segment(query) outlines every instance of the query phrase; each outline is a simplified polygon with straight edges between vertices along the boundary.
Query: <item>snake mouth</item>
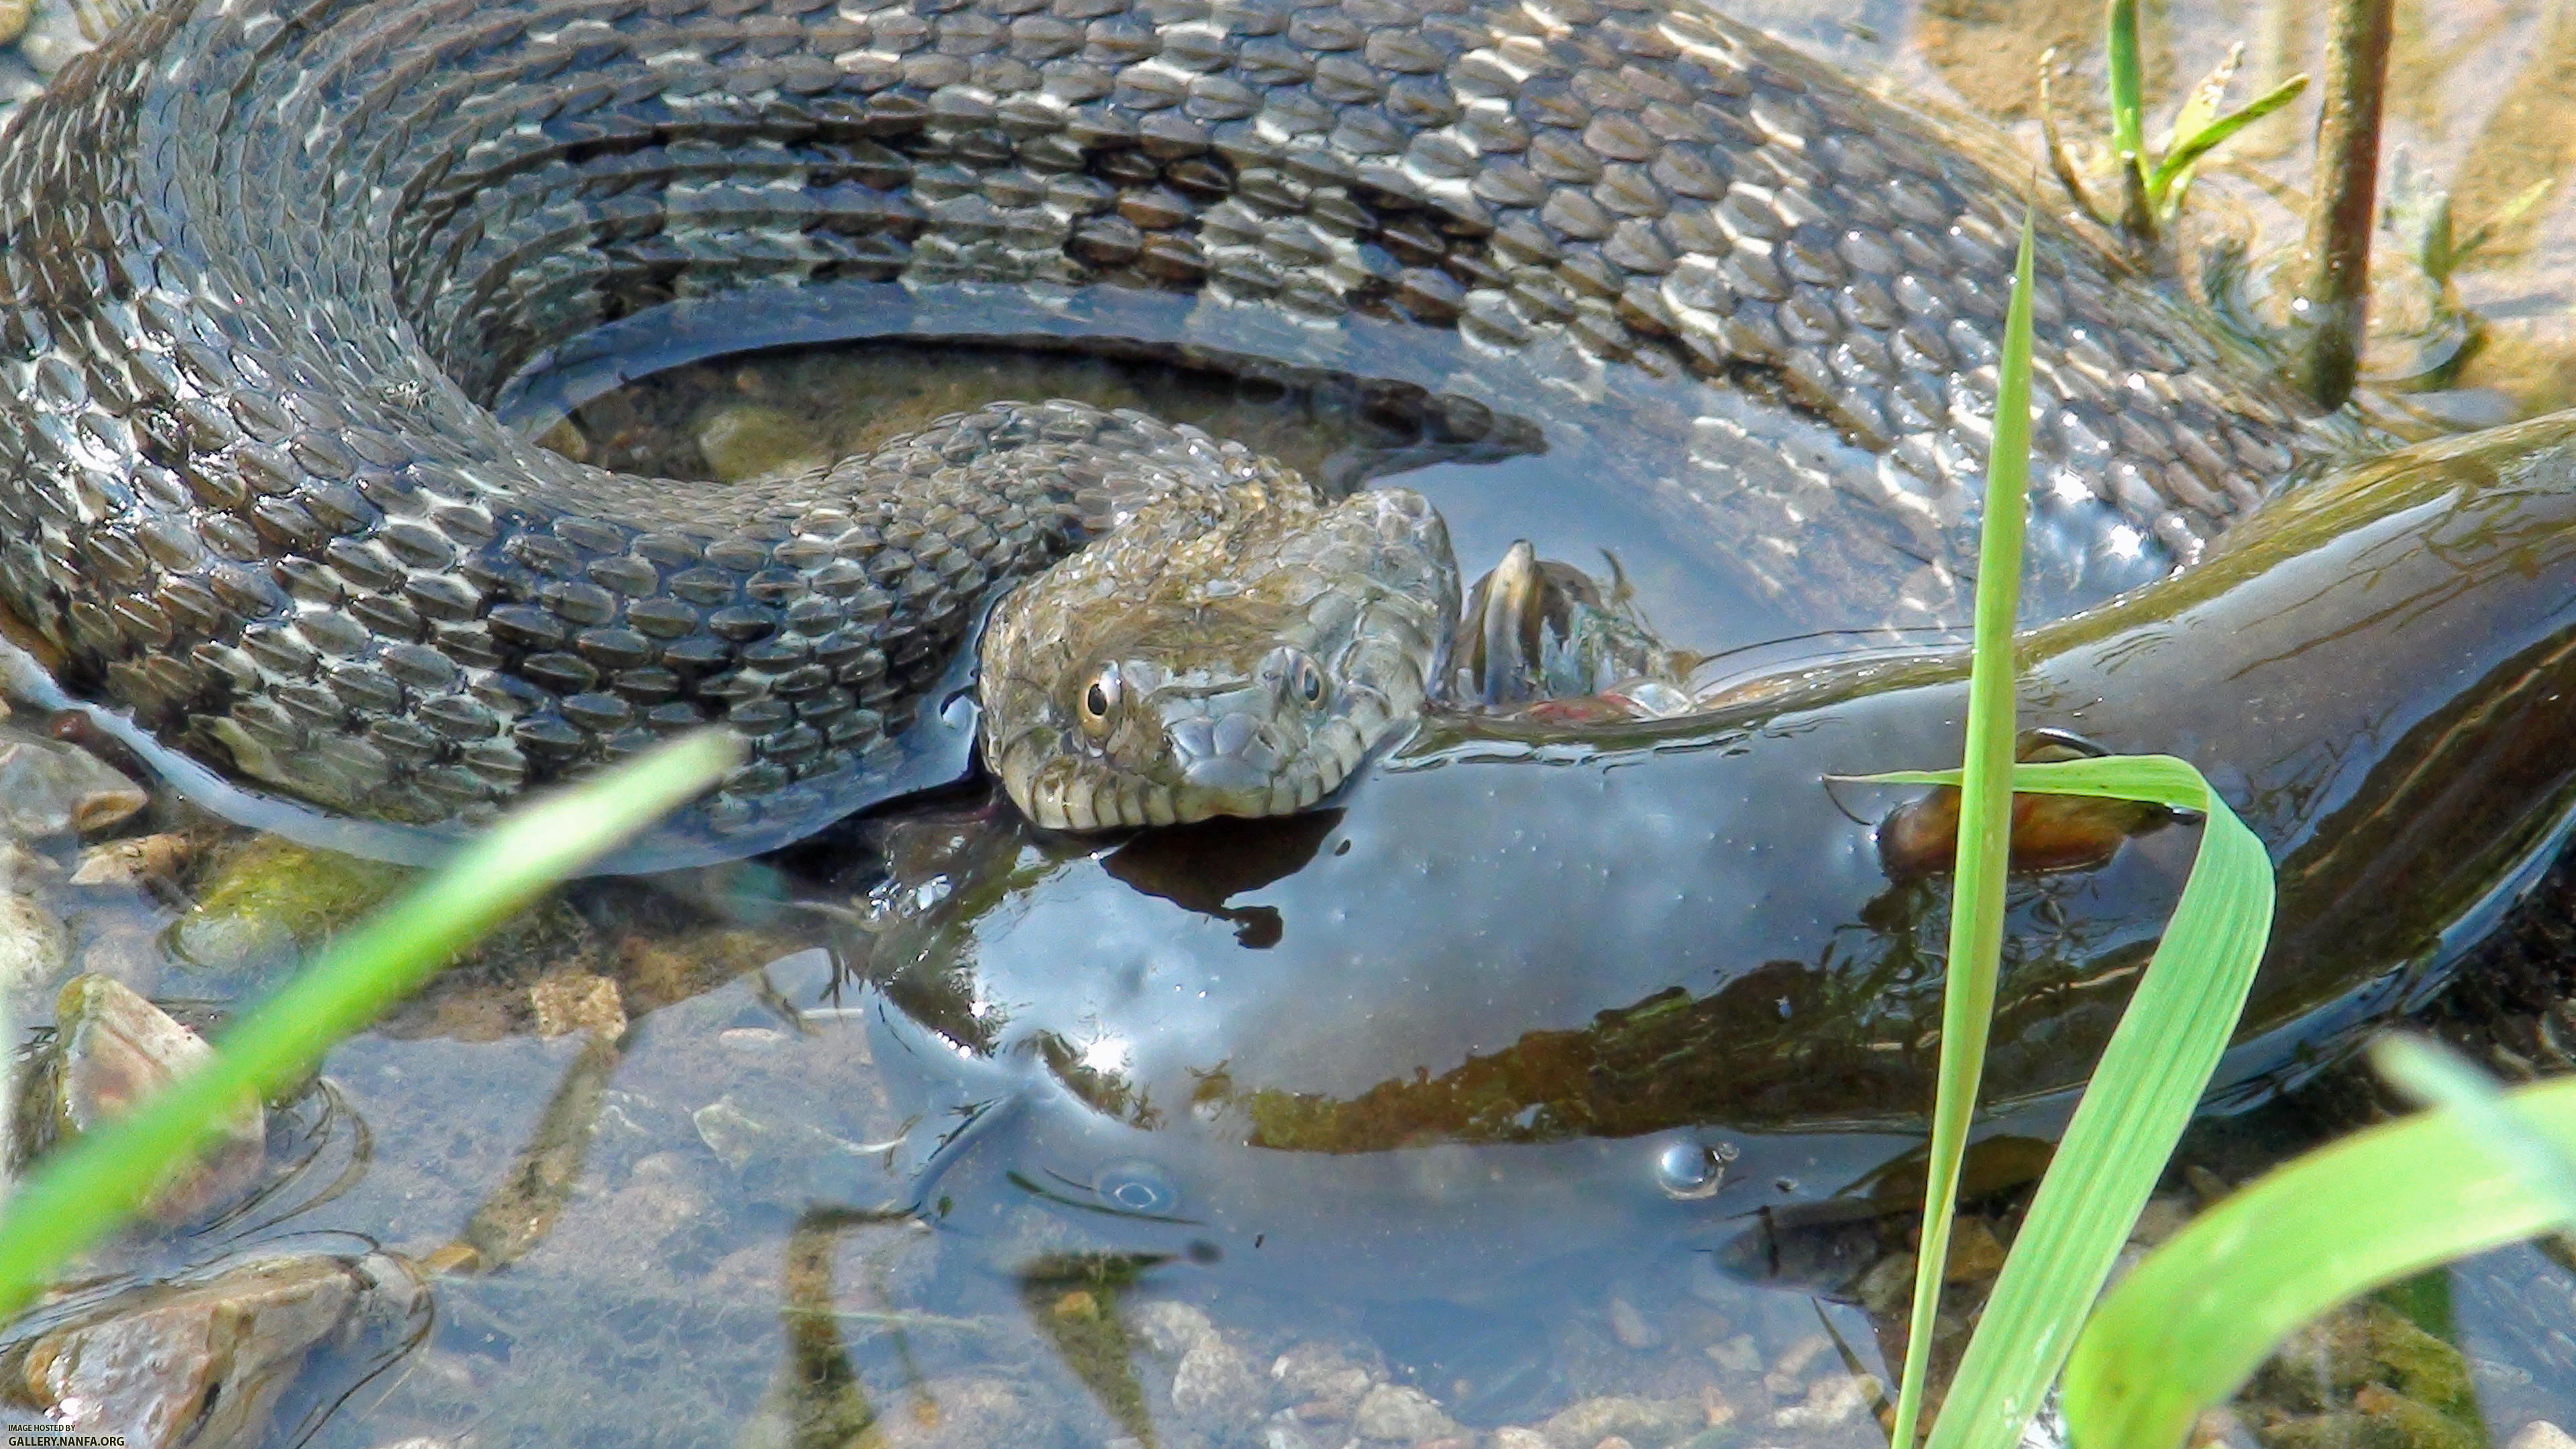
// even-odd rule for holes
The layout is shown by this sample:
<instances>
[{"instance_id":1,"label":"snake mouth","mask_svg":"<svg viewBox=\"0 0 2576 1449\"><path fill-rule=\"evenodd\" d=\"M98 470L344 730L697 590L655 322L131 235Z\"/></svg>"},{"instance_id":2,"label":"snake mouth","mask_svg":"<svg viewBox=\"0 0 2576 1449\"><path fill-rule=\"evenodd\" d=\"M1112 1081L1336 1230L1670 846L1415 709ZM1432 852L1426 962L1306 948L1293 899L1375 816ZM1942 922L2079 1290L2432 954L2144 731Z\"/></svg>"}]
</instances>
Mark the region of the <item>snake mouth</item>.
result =
<instances>
[{"instance_id":1,"label":"snake mouth","mask_svg":"<svg viewBox=\"0 0 2576 1449\"><path fill-rule=\"evenodd\" d=\"M1016 759L1004 762L1004 782L1035 824L1046 829L1076 831L1185 824L1222 816L1249 818L1292 813L1313 806L1346 782L1366 754L1366 740L1348 722L1334 719L1296 744L1280 740L1277 722L1240 712L1178 720L1165 732L1166 752L1149 775L1061 755L1032 770L1013 770Z\"/></svg>"}]
</instances>

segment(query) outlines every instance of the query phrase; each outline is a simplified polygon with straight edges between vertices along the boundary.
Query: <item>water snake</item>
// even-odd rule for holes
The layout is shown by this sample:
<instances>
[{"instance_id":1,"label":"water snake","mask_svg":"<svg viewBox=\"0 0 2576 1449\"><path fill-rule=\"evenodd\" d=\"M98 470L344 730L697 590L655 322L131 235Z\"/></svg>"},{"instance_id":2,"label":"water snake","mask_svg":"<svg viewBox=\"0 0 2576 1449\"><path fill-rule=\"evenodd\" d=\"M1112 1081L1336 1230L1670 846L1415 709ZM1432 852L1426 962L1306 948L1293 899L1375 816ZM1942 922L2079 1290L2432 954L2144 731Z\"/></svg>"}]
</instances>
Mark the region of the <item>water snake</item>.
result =
<instances>
[{"instance_id":1,"label":"water snake","mask_svg":"<svg viewBox=\"0 0 2576 1449\"><path fill-rule=\"evenodd\" d=\"M1970 135L1887 102L1696 4L1670 0L903 0L557 0L215 4L173 0L66 70L0 140L0 597L62 652L64 689L130 720L130 734L267 794L436 836L671 731L721 720L752 743L753 759L663 838L664 861L771 846L902 785L962 678L963 645L996 593L1069 552L1159 548L1120 535L1147 496L1206 513L1265 464L1147 420L1027 403L953 419L864 459L717 493L587 467L534 447L493 413L526 378L584 366L586 335L648 317L703 331L841 305L930 309L964 331L1105 333L1389 380L1438 416L1502 417L1621 459L1589 483L1648 494L1741 580L1748 601L1791 599L1839 624L1958 618L2017 200ZM2282 478L2306 443L2297 405L2089 238L2042 218L2034 604L2060 612L2184 565ZM1285 637L1242 661L1277 701L1358 695L1328 652ZM1274 808L1314 797L1306 786L1237 792L1212 808ZM1096 657L1050 685L1059 716L1102 677ZM1045 726L1060 753L1101 752L1062 717ZM1076 806L1063 822L1136 818L1116 802ZM1335 507L1274 476L1282 508Z\"/></svg>"},{"instance_id":2,"label":"water snake","mask_svg":"<svg viewBox=\"0 0 2576 1449\"><path fill-rule=\"evenodd\" d=\"M1359 1296L1456 1293L1568 1252L1632 1257L1702 1246L1806 1212L1914 1208L1939 1044L1949 882L1890 865L1882 823L1918 795L1848 777L1956 759L1968 682L1962 652L1836 660L1786 676L1769 696L1677 719L1579 728L1443 716L1396 750L1338 808L1280 820L1213 822L1118 843L938 818L887 821L870 926L847 950L872 962L874 1053L920 1113L908 1190L944 1225L1013 1245L1085 1241ZM2424 1001L2558 853L2576 807L2576 413L2378 458L2278 500L2197 567L2023 636L2022 720L2114 749L2190 758L2267 846L2280 889L2268 953L2205 1105L2240 1110L2332 1064L2372 1027ZM2106 859L2013 883L1972 1178L2000 1186L2037 1173L2174 907L2198 832L2134 820L2135 837Z\"/></svg>"}]
</instances>

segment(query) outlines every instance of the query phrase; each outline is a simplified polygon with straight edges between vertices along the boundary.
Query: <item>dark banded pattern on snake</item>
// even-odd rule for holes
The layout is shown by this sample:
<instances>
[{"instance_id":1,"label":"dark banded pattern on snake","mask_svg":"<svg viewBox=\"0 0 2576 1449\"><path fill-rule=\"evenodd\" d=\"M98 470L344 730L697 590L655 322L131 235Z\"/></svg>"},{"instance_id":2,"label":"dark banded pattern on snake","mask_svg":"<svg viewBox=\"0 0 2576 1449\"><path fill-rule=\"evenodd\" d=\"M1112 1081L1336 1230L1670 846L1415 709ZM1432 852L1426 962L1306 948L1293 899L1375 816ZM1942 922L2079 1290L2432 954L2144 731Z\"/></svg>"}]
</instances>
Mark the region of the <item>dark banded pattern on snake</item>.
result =
<instances>
[{"instance_id":1,"label":"dark banded pattern on snake","mask_svg":"<svg viewBox=\"0 0 2576 1449\"><path fill-rule=\"evenodd\" d=\"M985 281L1040 295L1159 292L1300 340L1303 364L1369 325L1447 352L1453 392L1513 368L1554 388L1563 423L1604 434L1648 424L1758 455L1763 415L1823 424L1870 463L1793 491L1740 480L1691 495L1759 545L1742 566L1774 590L1845 590L1857 618L1940 610L1975 498L2015 200L1954 136L1691 4L1612 0L1051 0L208 3L164 5L65 72L0 141L0 593L67 655L66 684L219 769L335 811L430 826L480 819L521 792L705 719L729 721L755 756L683 829L717 852L782 839L884 791L899 745L996 590L1095 540L1154 428L1078 409L988 409L828 472L706 494L566 462L501 427L486 406L514 373L601 322L738 289ZM2040 256L2040 593L2063 608L2182 564L2283 477L2303 443L2294 404L2086 241L2047 227ZM1628 377L1658 383L1683 416L1650 421L1620 401ZM1818 561L1838 509L1882 541Z\"/></svg>"}]
</instances>

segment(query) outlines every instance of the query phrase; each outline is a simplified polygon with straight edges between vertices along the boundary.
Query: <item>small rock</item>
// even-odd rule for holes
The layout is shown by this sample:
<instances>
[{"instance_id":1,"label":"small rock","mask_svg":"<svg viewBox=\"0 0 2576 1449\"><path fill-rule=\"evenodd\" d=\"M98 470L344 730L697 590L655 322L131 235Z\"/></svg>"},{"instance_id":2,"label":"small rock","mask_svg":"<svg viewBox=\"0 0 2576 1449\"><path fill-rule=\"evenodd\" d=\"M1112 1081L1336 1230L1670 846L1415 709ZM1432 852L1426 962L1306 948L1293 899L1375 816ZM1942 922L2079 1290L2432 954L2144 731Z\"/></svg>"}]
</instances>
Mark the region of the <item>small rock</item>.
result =
<instances>
[{"instance_id":1,"label":"small rock","mask_svg":"<svg viewBox=\"0 0 2576 1449\"><path fill-rule=\"evenodd\" d=\"M61 880L65 874L63 866L51 857L29 849L23 842L0 838L0 887L45 885Z\"/></svg>"},{"instance_id":2,"label":"small rock","mask_svg":"<svg viewBox=\"0 0 2576 1449\"><path fill-rule=\"evenodd\" d=\"M1612 1335L1625 1348L1641 1351L1658 1347L1663 1341L1663 1336L1634 1305L1623 1296L1613 1295L1608 1302L1606 1315Z\"/></svg>"},{"instance_id":3,"label":"small rock","mask_svg":"<svg viewBox=\"0 0 2576 1449\"><path fill-rule=\"evenodd\" d=\"M51 988L69 969L71 958L71 935L61 920L32 897L16 891L0 890L0 990L19 1009L42 999L40 993Z\"/></svg>"},{"instance_id":4,"label":"small rock","mask_svg":"<svg viewBox=\"0 0 2576 1449\"><path fill-rule=\"evenodd\" d=\"M2576 1438L2555 1423L2547 1420L2535 1420L2516 1433L2509 1442L2508 1449L2576 1449Z\"/></svg>"},{"instance_id":5,"label":"small rock","mask_svg":"<svg viewBox=\"0 0 2576 1449\"><path fill-rule=\"evenodd\" d=\"M79 55L94 47L96 38L84 32L79 13L83 7L71 4L40 4L35 7L30 23L17 41L17 51L40 73L49 77Z\"/></svg>"},{"instance_id":6,"label":"small rock","mask_svg":"<svg viewBox=\"0 0 2576 1449\"><path fill-rule=\"evenodd\" d=\"M1738 1334L1722 1342L1708 1345L1703 1352L1720 1368L1739 1374L1754 1374L1761 1370L1762 1362L1758 1347L1750 1334ZM1910 1281L1910 1260L1907 1272Z\"/></svg>"},{"instance_id":7,"label":"small rock","mask_svg":"<svg viewBox=\"0 0 2576 1449\"><path fill-rule=\"evenodd\" d=\"M622 1035L628 1022L615 981L593 973L570 972L543 978L529 989L537 1034L547 1039L587 1030L607 1039Z\"/></svg>"},{"instance_id":8,"label":"small rock","mask_svg":"<svg viewBox=\"0 0 2576 1449\"><path fill-rule=\"evenodd\" d=\"M2190 1449L2255 1449L2256 1440L2240 1416L2230 1408L2220 1407L2205 1410L2198 1416L2188 1440Z\"/></svg>"},{"instance_id":9,"label":"small rock","mask_svg":"<svg viewBox=\"0 0 2576 1449\"><path fill-rule=\"evenodd\" d=\"M1348 1420L1376 1380L1368 1369L1355 1364L1339 1350L1327 1344L1307 1343L1294 1346L1274 1361L1270 1371L1273 1378L1293 1400L1299 1401L1298 1415L1310 1422Z\"/></svg>"},{"instance_id":10,"label":"small rock","mask_svg":"<svg viewBox=\"0 0 2576 1449\"><path fill-rule=\"evenodd\" d=\"M1259 1417L1268 1407L1266 1390L1243 1353L1212 1332L1186 1351L1176 1369L1170 1396L1176 1412L1184 1418L1217 1427L1247 1423Z\"/></svg>"},{"instance_id":11,"label":"small rock","mask_svg":"<svg viewBox=\"0 0 2576 1449\"><path fill-rule=\"evenodd\" d=\"M1697 1402L1654 1400L1631 1396L1604 1396L1579 1401L1548 1419L1540 1428L1553 1449L1594 1449L1604 1438L1617 1437L1643 1449L1658 1449L1706 1427L1704 1413Z\"/></svg>"},{"instance_id":12,"label":"small rock","mask_svg":"<svg viewBox=\"0 0 2576 1449\"><path fill-rule=\"evenodd\" d=\"M74 1320L0 1352L0 1397L43 1413L64 1429L87 1435L120 1435L138 1449L176 1449L180 1445L219 1446L262 1442L278 1392L299 1372L308 1350L347 1322L370 1284L344 1260L319 1255L252 1262L187 1287L152 1285L115 1295Z\"/></svg>"},{"instance_id":13,"label":"small rock","mask_svg":"<svg viewBox=\"0 0 2576 1449\"><path fill-rule=\"evenodd\" d=\"M165 885L176 879L194 857L197 840L183 832L164 832L101 843L83 851L68 881L77 886L151 887Z\"/></svg>"},{"instance_id":14,"label":"small rock","mask_svg":"<svg viewBox=\"0 0 2576 1449\"><path fill-rule=\"evenodd\" d=\"M1634 1445L1626 1438L1616 1435L1612 1435L1603 1438L1592 1449L1635 1449Z\"/></svg>"},{"instance_id":15,"label":"small rock","mask_svg":"<svg viewBox=\"0 0 2576 1449\"><path fill-rule=\"evenodd\" d=\"M1139 1306L1130 1318L1138 1332L1155 1352L1169 1358L1178 1358L1218 1335L1213 1323L1203 1311L1192 1305L1166 1300L1158 1300Z\"/></svg>"},{"instance_id":16,"label":"small rock","mask_svg":"<svg viewBox=\"0 0 2576 1449\"><path fill-rule=\"evenodd\" d=\"M1370 1390L1361 1400L1354 1415L1354 1428L1362 1437L1376 1440L1409 1443L1457 1434L1461 1429L1426 1395L1416 1388L1382 1384Z\"/></svg>"},{"instance_id":17,"label":"small rock","mask_svg":"<svg viewBox=\"0 0 2576 1449\"><path fill-rule=\"evenodd\" d=\"M2185 1200L2176 1196L2152 1197L2142 1209L2129 1237L2131 1243L2152 1247L2170 1238L2187 1222L2191 1214L2191 1208Z\"/></svg>"},{"instance_id":18,"label":"small rock","mask_svg":"<svg viewBox=\"0 0 2576 1449\"><path fill-rule=\"evenodd\" d=\"M1800 1375L1818 1358L1831 1350L1833 1342L1823 1334L1812 1334L1794 1343L1772 1362L1771 1367L1774 1371L1791 1375Z\"/></svg>"},{"instance_id":19,"label":"small rock","mask_svg":"<svg viewBox=\"0 0 2576 1449\"><path fill-rule=\"evenodd\" d=\"M1804 1403L1780 1409L1773 1416L1773 1426L1783 1428L1821 1428L1841 1424L1858 1416L1880 1395L1881 1387L1875 1376L1843 1373L1824 1376L1809 1384Z\"/></svg>"},{"instance_id":20,"label":"small rock","mask_svg":"<svg viewBox=\"0 0 2576 1449\"><path fill-rule=\"evenodd\" d=\"M25 32L35 7L34 0L0 0L0 45L15 44Z\"/></svg>"},{"instance_id":21,"label":"small rock","mask_svg":"<svg viewBox=\"0 0 2576 1449\"><path fill-rule=\"evenodd\" d=\"M416 876L411 870L301 846L274 835L253 836L221 861L191 907L170 930L173 956L198 970L233 970L276 964L325 939L392 897Z\"/></svg>"},{"instance_id":22,"label":"small rock","mask_svg":"<svg viewBox=\"0 0 2576 1449\"><path fill-rule=\"evenodd\" d=\"M1918 1260L1914 1253L1898 1251L1882 1257L1865 1272L1856 1284L1855 1291L1860 1303L1873 1315L1883 1318L1896 1316L1909 1306Z\"/></svg>"},{"instance_id":23,"label":"small rock","mask_svg":"<svg viewBox=\"0 0 2576 1449\"><path fill-rule=\"evenodd\" d=\"M1714 1385L1703 1385L1700 1393L1701 1407L1709 1429L1720 1428L1734 1421L1737 1416L1737 1409Z\"/></svg>"},{"instance_id":24,"label":"small rock","mask_svg":"<svg viewBox=\"0 0 2576 1449\"><path fill-rule=\"evenodd\" d=\"M128 818L148 804L148 795L130 779L75 744L59 740L13 738L0 745L0 831L22 840L99 830Z\"/></svg>"},{"instance_id":25,"label":"small rock","mask_svg":"<svg viewBox=\"0 0 2576 1449\"><path fill-rule=\"evenodd\" d=\"M696 441L715 481L728 484L825 462L814 425L780 409L746 404L721 409L699 426Z\"/></svg>"},{"instance_id":26,"label":"small rock","mask_svg":"<svg viewBox=\"0 0 2576 1449\"><path fill-rule=\"evenodd\" d=\"M2183 1170L2186 1183L2197 1200L2198 1207L2204 1210L2220 1201L2233 1191L2232 1185L2209 1169L2197 1164L2189 1164Z\"/></svg>"},{"instance_id":27,"label":"small rock","mask_svg":"<svg viewBox=\"0 0 2576 1449\"><path fill-rule=\"evenodd\" d=\"M1026 1443L1043 1438L1044 1421L1019 1387L1001 1378L934 1378L912 1394L889 1404L869 1429L868 1441L888 1449L990 1449L994 1446Z\"/></svg>"},{"instance_id":28,"label":"small rock","mask_svg":"<svg viewBox=\"0 0 2576 1449\"><path fill-rule=\"evenodd\" d=\"M1533 1429L1517 1426L1509 1426L1494 1431L1492 1449L1552 1449L1550 1442L1545 1435Z\"/></svg>"},{"instance_id":29,"label":"small rock","mask_svg":"<svg viewBox=\"0 0 2576 1449\"><path fill-rule=\"evenodd\" d=\"M2000 1272L2006 1257L2006 1250L1990 1226L1980 1219L1958 1220L1954 1230L1944 1271L1944 1281L1953 1285L1989 1281Z\"/></svg>"},{"instance_id":30,"label":"small rock","mask_svg":"<svg viewBox=\"0 0 2576 1449\"><path fill-rule=\"evenodd\" d=\"M1261 1449L1332 1449L1299 1421L1293 1411L1281 1411L1262 1426L1259 1438ZM1338 1445L1340 1436L1334 1436L1333 1443Z\"/></svg>"},{"instance_id":31,"label":"small rock","mask_svg":"<svg viewBox=\"0 0 2576 1449\"><path fill-rule=\"evenodd\" d=\"M44 1057L22 1082L13 1134L13 1166L122 1116L176 1077L209 1059L213 1050L199 1037L120 982L102 975L83 975L65 984L57 1000L55 1035ZM218 1139L197 1162L179 1164L163 1177L146 1212L154 1220L173 1225L195 1220L247 1190L265 1162L265 1119L261 1103L247 1100L220 1122Z\"/></svg>"},{"instance_id":32,"label":"small rock","mask_svg":"<svg viewBox=\"0 0 2576 1449\"><path fill-rule=\"evenodd\" d=\"M591 442L570 416L558 420L550 427L533 439L536 445L577 462L589 462L591 457Z\"/></svg>"}]
</instances>

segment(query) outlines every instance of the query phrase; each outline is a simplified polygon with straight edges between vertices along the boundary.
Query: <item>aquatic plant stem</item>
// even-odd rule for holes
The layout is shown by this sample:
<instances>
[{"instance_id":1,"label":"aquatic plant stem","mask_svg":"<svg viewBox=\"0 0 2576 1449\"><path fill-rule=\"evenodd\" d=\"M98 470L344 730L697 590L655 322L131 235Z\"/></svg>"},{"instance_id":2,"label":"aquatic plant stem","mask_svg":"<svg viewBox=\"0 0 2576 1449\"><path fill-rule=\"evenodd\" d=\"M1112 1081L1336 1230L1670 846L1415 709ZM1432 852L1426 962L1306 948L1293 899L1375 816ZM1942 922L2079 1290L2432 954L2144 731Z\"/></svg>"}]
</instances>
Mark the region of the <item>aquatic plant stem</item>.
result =
<instances>
[{"instance_id":1,"label":"aquatic plant stem","mask_svg":"<svg viewBox=\"0 0 2576 1449\"><path fill-rule=\"evenodd\" d=\"M2135 244L2152 245L2155 233L2155 222L2149 198L2143 122L2144 84L2137 0L2108 0L2104 17L2113 142L2121 173L2121 225Z\"/></svg>"},{"instance_id":2,"label":"aquatic plant stem","mask_svg":"<svg viewBox=\"0 0 2576 1449\"><path fill-rule=\"evenodd\" d=\"M2341 407L2356 383L2366 320L2369 242L2375 216L2379 142L2394 0L2336 0L2332 10L2317 147L2315 199L2309 216L2305 248L2306 270L2298 296L2306 321L2306 345L2297 369L2299 385L2324 408Z\"/></svg>"},{"instance_id":3,"label":"aquatic plant stem","mask_svg":"<svg viewBox=\"0 0 2576 1449\"><path fill-rule=\"evenodd\" d=\"M1929 1151L1925 1207L1906 1350L1891 1441L1899 1449L1912 1449L1952 1231L1958 1180L1991 1026L2003 930L2017 716L2015 639L2027 508L2033 216L2026 208L2007 319L1981 526L1959 835L1947 956L1937 1093Z\"/></svg>"},{"instance_id":4,"label":"aquatic plant stem","mask_svg":"<svg viewBox=\"0 0 2576 1449\"><path fill-rule=\"evenodd\" d=\"M742 758L733 736L710 732L674 739L583 785L517 810L394 905L345 935L324 957L224 1034L214 1056L117 1122L86 1135L27 1178L0 1212L0 1323L27 1307L64 1264L120 1227L166 1179L169 1166L202 1148L214 1123L246 1099L266 1099L302 1080L338 1041L363 1027L446 965L458 951L562 880L715 783Z\"/></svg>"}]
</instances>

